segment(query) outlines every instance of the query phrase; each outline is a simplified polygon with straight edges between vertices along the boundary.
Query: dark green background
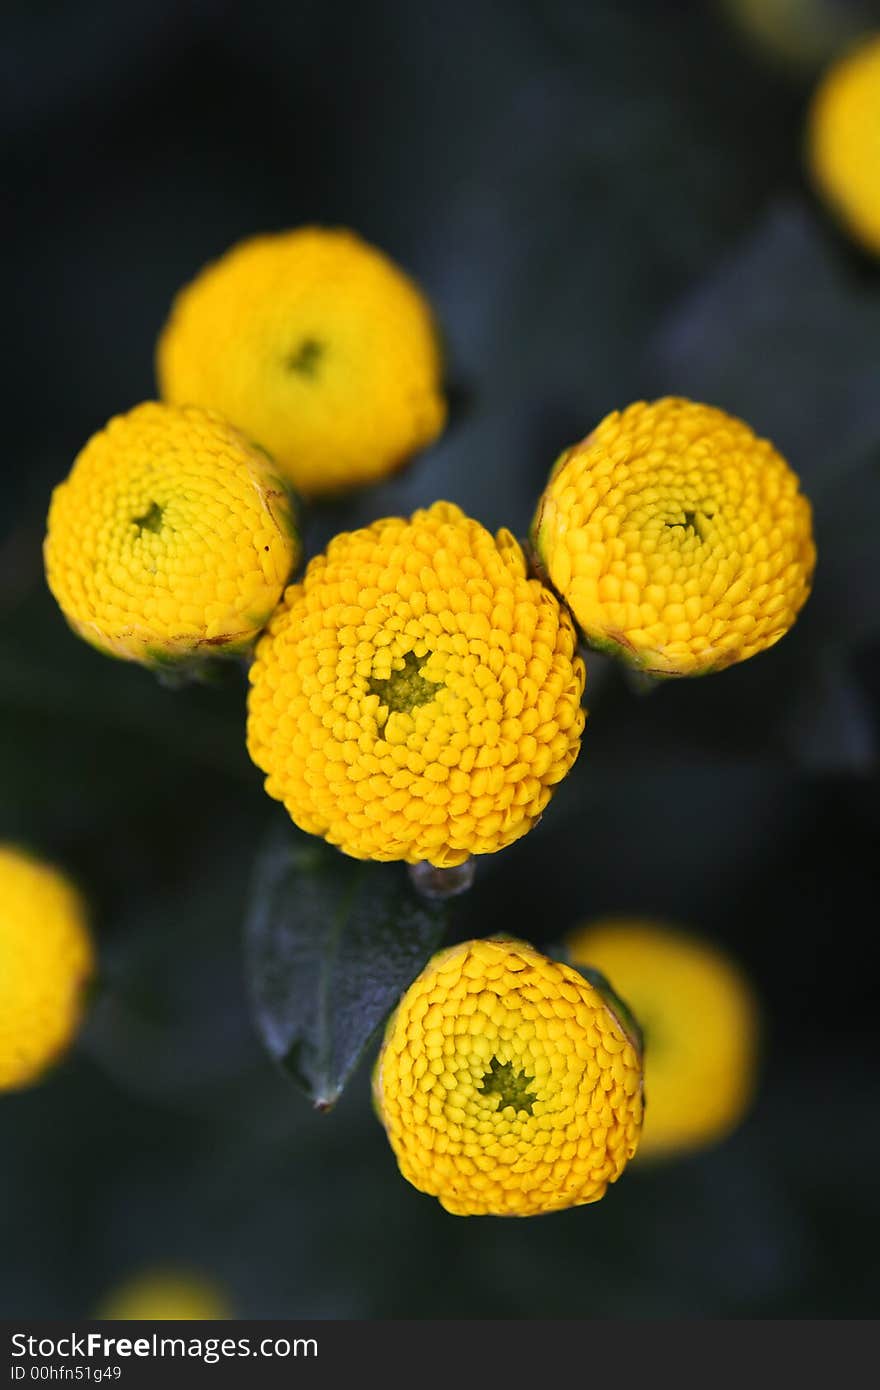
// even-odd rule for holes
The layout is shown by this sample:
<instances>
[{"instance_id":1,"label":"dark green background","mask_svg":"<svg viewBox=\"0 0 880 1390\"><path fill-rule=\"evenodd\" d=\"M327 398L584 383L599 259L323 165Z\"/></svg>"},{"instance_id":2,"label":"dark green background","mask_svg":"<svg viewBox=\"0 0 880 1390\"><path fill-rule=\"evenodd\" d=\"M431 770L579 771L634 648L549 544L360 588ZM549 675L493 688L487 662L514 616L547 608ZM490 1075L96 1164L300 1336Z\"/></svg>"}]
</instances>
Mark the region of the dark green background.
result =
<instances>
[{"instance_id":1,"label":"dark green background","mask_svg":"<svg viewBox=\"0 0 880 1390\"><path fill-rule=\"evenodd\" d=\"M24 840L65 864L90 892L114 1000L104 1002L76 1055L39 1089L0 1101L0 1310L11 1316L85 1316L109 1286L145 1263L176 1261L220 1278L243 1317L856 1316L877 1310L880 1236L875 936L878 821L878 524L880 520L880 273L824 219L802 177L802 120L815 72L773 62L708 4L428 2L248 5L150 0L16 3L4 7L5 107L12 191L3 228L7 349L0 510L0 836ZM317 1116L264 1056L246 1011L240 935L254 858L272 813L243 747L243 682L172 694L143 672L104 660L71 637L44 589L39 548L49 491L104 419L153 394L152 345L176 287L240 236L312 220L350 224L391 252L426 285L446 328L457 401L455 422L438 445L397 480L310 518L310 550L339 528L445 497L522 535L552 458L608 411L646 394L687 393L740 413L787 454L817 507L817 590L796 630L774 651L720 676L635 695L616 670L591 662L583 755L533 835L485 864L455 917L459 935L505 930L544 942L597 912L646 912L678 920L729 946L750 971L766 1011L766 1056L758 1105L741 1131L716 1151L656 1170L631 1170L600 1205L529 1222L454 1219L402 1181L369 1104L365 1069L331 1115Z\"/></svg>"}]
</instances>

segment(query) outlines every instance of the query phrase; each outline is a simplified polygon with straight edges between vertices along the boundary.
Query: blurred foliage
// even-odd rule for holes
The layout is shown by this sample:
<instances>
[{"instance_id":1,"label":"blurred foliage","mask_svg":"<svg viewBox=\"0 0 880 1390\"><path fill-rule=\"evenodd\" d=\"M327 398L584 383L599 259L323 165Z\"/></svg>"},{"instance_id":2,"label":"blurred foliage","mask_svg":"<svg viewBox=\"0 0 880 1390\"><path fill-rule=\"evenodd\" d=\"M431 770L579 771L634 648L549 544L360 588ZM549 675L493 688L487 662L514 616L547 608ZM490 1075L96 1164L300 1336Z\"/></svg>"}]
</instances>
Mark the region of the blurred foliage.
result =
<instances>
[{"instance_id":1,"label":"blurred foliage","mask_svg":"<svg viewBox=\"0 0 880 1390\"><path fill-rule=\"evenodd\" d=\"M82 1050L43 1086L0 1107L0 1307L9 1315L82 1316L131 1268L181 1263L219 1279L243 1316L862 1316L876 1308L880 1118L871 941L876 900L878 659L876 545L880 511L880 275L829 225L803 180L799 151L811 71L774 67L714 5L559 1L233 7L86 1L4 11L11 201L18 214L3 226L15 349L7 364L0 559L0 836L27 840L74 872L93 900L107 981ZM795 630L774 651L721 675L638 694L600 657L590 660L583 754L535 832L486 863L455 908L456 936L512 931L543 945L588 914L641 913L682 921L734 950L755 982L768 1023L765 1083L747 1125L718 1151L655 1171L630 1171L600 1204L538 1222L456 1221L400 1180L361 1073L331 1116L317 1116L267 1061L249 1017L240 946L255 857L273 813L243 746L244 683L232 669L221 687L166 691L139 670L100 658L69 635L43 588L40 547L48 493L92 430L152 392L151 347L175 289L238 236L312 220L352 224L414 271L439 306L465 411L435 449L387 485L312 513L307 539L312 552L337 529L448 497L488 524L524 532L552 458L608 411L642 395L689 392L741 414L785 451L815 503L819 550L816 590Z\"/></svg>"}]
</instances>

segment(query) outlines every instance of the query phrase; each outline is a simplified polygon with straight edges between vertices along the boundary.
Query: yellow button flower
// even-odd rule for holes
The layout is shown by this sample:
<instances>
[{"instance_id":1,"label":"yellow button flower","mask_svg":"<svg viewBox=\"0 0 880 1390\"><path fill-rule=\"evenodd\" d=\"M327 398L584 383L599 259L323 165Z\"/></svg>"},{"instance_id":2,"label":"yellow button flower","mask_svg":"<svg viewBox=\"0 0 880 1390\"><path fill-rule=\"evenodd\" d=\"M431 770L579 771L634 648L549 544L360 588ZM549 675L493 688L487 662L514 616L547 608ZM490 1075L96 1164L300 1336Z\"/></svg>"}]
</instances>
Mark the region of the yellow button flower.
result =
<instances>
[{"instance_id":1,"label":"yellow button flower","mask_svg":"<svg viewBox=\"0 0 880 1390\"><path fill-rule=\"evenodd\" d=\"M637 1045L601 995L581 974L514 939L471 940L438 953L414 982L389 1021L374 1075L374 1101L404 1177L421 1191L437 1197L446 1210L457 1215L533 1215L598 1201L617 1178L637 1148L642 1112L642 1075Z\"/></svg>"},{"instance_id":2,"label":"yellow button flower","mask_svg":"<svg viewBox=\"0 0 880 1390\"><path fill-rule=\"evenodd\" d=\"M814 181L836 214L858 240L871 251L880 254L880 34L875 34L834 65L819 84L812 103L807 132L807 157Z\"/></svg>"},{"instance_id":3,"label":"yellow button flower","mask_svg":"<svg viewBox=\"0 0 880 1390\"><path fill-rule=\"evenodd\" d=\"M306 227L276 235L259 236L240 243L207 268L179 294L157 348L157 371L162 397L176 403L193 402L217 409L270 451L302 495L313 496L372 483L390 473L438 436L445 420L440 346L430 307L416 285L384 255L347 230Z\"/></svg>"},{"instance_id":4,"label":"yellow button flower","mask_svg":"<svg viewBox=\"0 0 880 1390\"><path fill-rule=\"evenodd\" d=\"M585 678L571 621L554 596L527 575L522 550L506 530L494 536L450 503L440 502L408 519L390 518L333 539L325 553L311 561L302 582L290 588L257 649L250 675L248 741L251 757L266 774L267 793L283 802L295 823L355 857L450 866L501 849L529 831L577 755L584 718L580 703Z\"/></svg>"},{"instance_id":5,"label":"yellow button flower","mask_svg":"<svg viewBox=\"0 0 880 1390\"><path fill-rule=\"evenodd\" d=\"M562 454L551 474L533 522L532 544L549 580L569 606L587 641L654 676L694 676L724 669L775 644L791 626L809 593L815 559L810 505L800 492L796 475L768 442L757 438L747 425L716 408L677 398L665 398L650 404L639 402L606 417L591 435Z\"/></svg>"},{"instance_id":6,"label":"yellow button flower","mask_svg":"<svg viewBox=\"0 0 880 1390\"><path fill-rule=\"evenodd\" d=\"M156 1268L138 1274L109 1294L96 1313L97 1318L112 1320L145 1320L153 1322L167 1320L226 1320L234 1316L228 1297L218 1285L199 1274L172 1268Z\"/></svg>"},{"instance_id":7,"label":"yellow button flower","mask_svg":"<svg viewBox=\"0 0 880 1390\"><path fill-rule=\"evenodd\" d=\"M83 902L75 889L57 870L14 847L0 844L0 1092L31 1086L65 1052L77 1033L84 1010L86 987L94 972L94 954Z\"/></svg>"},{"instance_id":8,"label":"yellow button flower","mask_svg":"<svg viewBox=\"0 0 880 1390\"><path fill-rule=\"evenodd\" d=\"M245 651L266 623L300 554L288 497L265 456L217 415L195 407L179 408L148 402L113 420L84 445L67 480L54 489L44 550L48 584L73 630L97 648L119 658L160 665Z\"/></svg>"},{"instance_id":9,"label":"yellow button flower","mask_svg":"<svg viewBox=\"0 0 880 1390\"><path fill-rule=\"evenodd\" d=\"M645 1038L645 1121L639 1157L660 1156L703 1147L722 1139L738 1125L753 1095L757 1041L757 1009L750 986L737 967L719 951L681 931L650 921L608 920L581 927L569 935L565 944L573 962L598 968L634 1010Z\"/></svg>"}]
</instances>

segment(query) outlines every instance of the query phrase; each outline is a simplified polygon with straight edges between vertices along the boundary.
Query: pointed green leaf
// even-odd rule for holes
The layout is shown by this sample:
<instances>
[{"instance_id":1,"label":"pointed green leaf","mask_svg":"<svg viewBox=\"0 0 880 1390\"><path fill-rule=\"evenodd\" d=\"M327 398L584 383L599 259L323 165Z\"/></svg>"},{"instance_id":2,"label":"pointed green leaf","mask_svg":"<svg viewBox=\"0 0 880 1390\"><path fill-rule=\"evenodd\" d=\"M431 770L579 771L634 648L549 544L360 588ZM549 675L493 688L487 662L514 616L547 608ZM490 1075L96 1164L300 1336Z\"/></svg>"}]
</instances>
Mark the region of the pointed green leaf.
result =
<instances>
[{"instance_id":1,"label":"pointed green leaf","mask_svg":"<svg viewBox=\"0 0 880 1390\"><path fill-rule=\"evenodd\" d=\"M247 978L256 1024L267 1050L321 1111L332 1107L380 1025L438 946L446 924L444 905L418 897L403 866L352 861L320 840L301 834L287 822L274 830L259 860L246 931Z\"/></svg>"}]
</instances>

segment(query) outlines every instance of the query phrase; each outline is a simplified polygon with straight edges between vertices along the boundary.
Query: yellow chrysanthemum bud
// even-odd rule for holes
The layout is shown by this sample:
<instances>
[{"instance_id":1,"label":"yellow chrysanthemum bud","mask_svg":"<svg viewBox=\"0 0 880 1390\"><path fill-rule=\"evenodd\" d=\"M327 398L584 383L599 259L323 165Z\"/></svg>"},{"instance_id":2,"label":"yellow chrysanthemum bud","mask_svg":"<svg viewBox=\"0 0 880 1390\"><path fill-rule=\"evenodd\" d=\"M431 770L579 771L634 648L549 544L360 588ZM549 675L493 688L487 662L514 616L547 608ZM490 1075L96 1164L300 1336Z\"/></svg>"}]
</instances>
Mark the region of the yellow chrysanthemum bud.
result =
<instances>
[{"instance_id":1,"label":"yellow chrysanthemum bud","mask_svg":"<svg viewBox=\"0 0 880 1390\"><path fill-rule=\"evenodd\" d=\"M421 1191L437 1197L446 1210L459 1215L533 1215L598 1201L617 1178L637 1148L642 1112L642 1074L637 1045L603 997L579 972L548 958L520 940L489 939L466 942L438 953L408 990L388 1024L374 1075L374 1101L404 1177Z\"/></svg>"},{"instance_id":2,"label":"yellow chrysanthemum bud","mask_svg":"<svg viewBox=\"0 0 880 1390\"><path fill-rule=\"evenodd\" d=\"M94 957L84 904L78 892L60 872L16 848L0 845L0 1092L20 1089L35 1083L72 1043L82 1019L87 985L94 972Z\"/></svg>"},{"instance_id":3,"label":"yellow chrysanthemum bud","mask_svg":"<svg viewBox=\"0 0 880 1390\"><path fill-rule=\"evenodd\" d=\"M167 1320L227 1320L234 1316L228 1297L218 1285L201 1275L184 1270L158 1268L141 1273L111 1292L95 1314L101 1319L162 1321Z\"/></svg>"},{"instance_id":4,"label":"yellow chrysanthemum bud","mask_svg":"<svg viewBox=\"0 0 880 1390\"><path fill-rule=\"evenodd\" d=\"M745 424L718 409L679 398L665 398L650 404L640 402L607 416L588 438L563 453L550 476L533 522L532 543L549 580L569 606L589 645L608 651L653 676L694 676L724 669L775 644L791 626L808 595L815 559L809 503L799 491L798 479L780 455Z\"/></svg>"},{"instance_id":5,"label":"yellow chrysanthemum bud","mask_svg":"<svg viewBox=\"0 0 880 1390\"><path fill-rule=\"evenodd\" d=\"M162 397L176 403L195 402L218 410L266 447L301 493L310 497L372 483L392 472L439 435L445 420L440 346L430 307L416 285L386 256L347 230L308 227L275 235L259 236L239 244L210 266L179 294L158 345L157 370Z\"/></svg>"},{"instance_id":6,"label":"yellow chrysanthemum bud","mask_svg":"<svg viewBox=\"0 0 880 1390\"><path fill-rule=\"evenodd\" d=\"M408 519L390 518L333 539L325 553L311 561L302 582L290 588L257 649L250 677L248 741L251 758L267 774L266 791L284 804L298 827L324 837L352 857L452 865L505 847L530 830L577 755L584 717L580 704L585 674L569 617L554 596L527 575L523 553L514 538L503 530L495 537L452 504L440 502Z\"/></svg>"},{"instance_id":7,"label":"yellow chrysanthemum bud","mask_svg":"<svg viewBox=\"0 0 880 1390\"><path fill-rule=\"evenodd\" d=\"M598 968L633 1009L643 1030L645 1045L645 1119L639 1158L700 1148L722 1139L740 1123L754 1090L758 1024L757 1008L750 986L737 967L718 950L678 930L650 921L608 920L581 927L570 934L565 944L573 962Z\"/></svg>"},{"instance_id":8,"label":"yellow chrysanthemum bud","mask_svg":"<svg viewBox=\"0 0 880 1390\"><path fill-rule=\"evenodd\" d=\"M812 175L819 189L834 211L855 237L874 253L880 253L880 34L875 34L834 65L819 85L812 104L808 126L807 155Z\"/></svg>"},{"instance_id":9,"label":"yellow chrysanthemum bud","mask_svg":"<svg viewBox=\"0 0 880 1390\"><path fill-rule=\"evenodd\" d=\"M84 445L67 480L54 489L44 550L48 583L71 628L88 642L110 655L147 664L163 665L246 651L268 619L300 554L289 500L267 457L218 416L196 407L178 408L147 402L112 421Z\"/></svg>"}]
</instances>

